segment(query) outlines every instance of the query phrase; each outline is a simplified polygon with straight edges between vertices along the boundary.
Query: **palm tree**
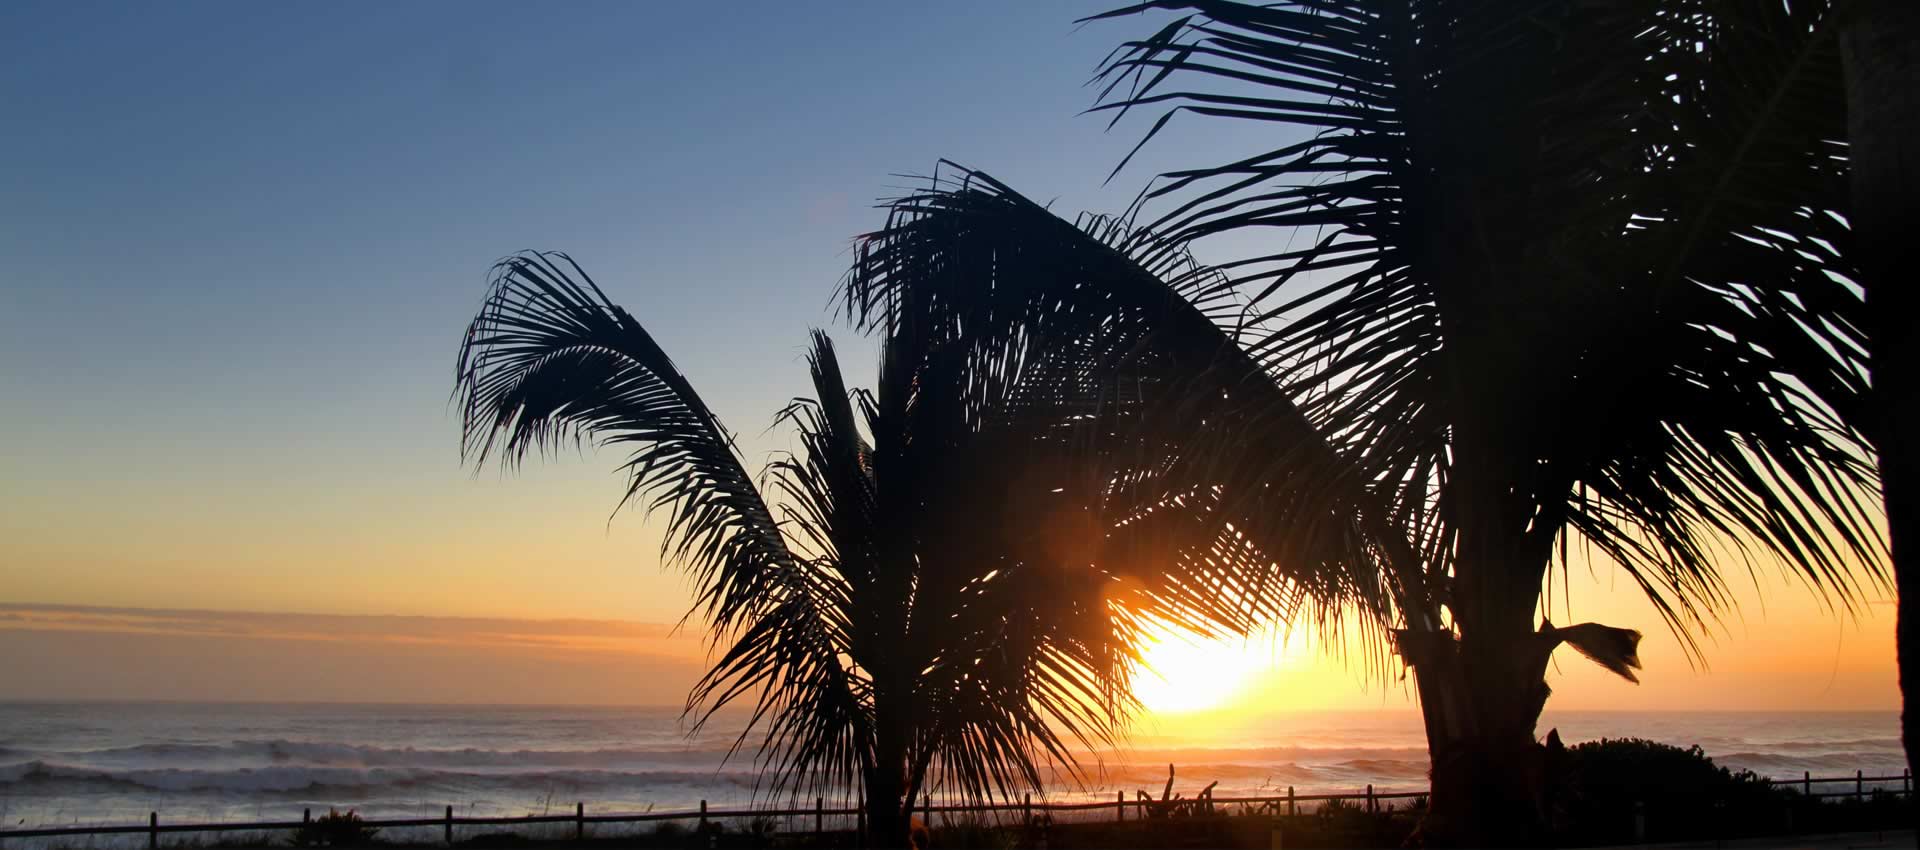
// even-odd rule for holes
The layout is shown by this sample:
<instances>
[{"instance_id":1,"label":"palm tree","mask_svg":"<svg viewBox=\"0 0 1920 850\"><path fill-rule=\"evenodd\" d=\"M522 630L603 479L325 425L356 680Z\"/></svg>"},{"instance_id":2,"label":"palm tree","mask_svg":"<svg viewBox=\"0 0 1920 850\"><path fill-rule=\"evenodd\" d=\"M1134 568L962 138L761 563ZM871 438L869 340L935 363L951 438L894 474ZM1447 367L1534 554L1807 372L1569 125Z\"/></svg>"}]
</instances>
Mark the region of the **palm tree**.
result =
<instances>
[{"instance_id":1,"label":"palm tree","mask_svg":"<svg viewBox=\"0 0 1920 850\"><path fill-rule=\"evenodd\" d=\"M1873 464L1858 422L1866 392L1862 302L1845 258L1846 157L1837 139L1839 57L1821 4L1726 0L1589 4L1558 0L1301 0L1268 8L1218 2L1142 4L1193 11L1116 52L1102 73L1109 110L1166 106L1149 139L1177 112L1264 122L1295 137L1263 155L1168 175L1149 195L1167 208L1130 235L1130 254L1151 257L1224 232L1279 232L1295 240L1221 269L1250 303L1229 322L1191 306L1175 280L1026 274L1035 257L1091 256L1095 246L1007 188L974 174L905 201L848 280L852 307L910 299L965 333L1068 340L1103 355L1089 370L1155 370L1159 427L1186 426L1190 451L1142 476L1129 497L1151 506L1193 491L1216 494L1207 509L1250 543L1234 575L1257 575L1262 557L1304 576L1331 565L1353 585L1371 570L1387 593L1393 647L1414 673L1434 764L1429 840L1482 844L1537 842L1545 759L1534 737L1550 654L1563 641L1631 680L1639 632L1594 624L1556 628L1541 604L1543 586L1580 555L1636 581L1687 649L1733 607L1727 567L1781 566L1843 610L1885 582Z\"/></svg>"},{"instance_id":2,"label":"palm tree","mask_svg":"<svg viewBox=\"0 0 1920 850\"><path fill-rule=\"evenodd\" d=\"M1920 763L1920 715L1912 706L1912 694L1920 690L1920 613L1907 608L1920 591L1920 558L1915 555L1920 504L1913 491L1920 476L1911 436L1920 432L1920 385L1911 372L1920 355L1920 313L1912 284L1903 281L1906 227L1920 212L1920 100L1912 83L1920 71L1920 6L1900 0L1859 0L1840 21L1846 83L1848 158L1851 171L1851 223L1855 238L1851 250L1868 306L1871 378L1876 398L1863 427L1874 438L1878 450L1891 553L1899 596L1897 628L1898 670L1903 694L1902 737L1910 765Z\"/></svg>"},{"instance_id":3,"label":"palm tree","mask_svg":"<svg viewBox=\"0 0 1920 850\"><path fill-rule=\"evenodd\" d=\"M1126 684L1139 658L1141 615L1179 616L1159 600L1211 605L1208 594L1186 594L1153 575L1097 568L1096 534L1104 473L1074 464L1093 454L1063 450L1075 429L1029 430L1016 402L1023 384L996 374L973 350L932 347L913 321L897 321L885 338L877 389L848 391L828 337L816 331L808 358L816 397L792 402L777 418L797 433L801 450L773 461L756 486L724 428L646 330L564 254L524 253L498 263L484 305L467 332L457 363L465 458L516 465L531 451L586 441L626 451L627 497L668 515L662 558L691 572L700 589L696 610L713 627L714 664L688 698L688 712L701 724L729 703L751 704L751 720L735 748L755 735L772 792L858 793L880 846L906 846L912 805L933 787L966 799L1004 797L1042 784L1047 764L1075 767L1073 752L1109 741L1133 704ZM1167 523L1143 522L1169 541L1192 536Z\"/></svg>"}]
</instances>

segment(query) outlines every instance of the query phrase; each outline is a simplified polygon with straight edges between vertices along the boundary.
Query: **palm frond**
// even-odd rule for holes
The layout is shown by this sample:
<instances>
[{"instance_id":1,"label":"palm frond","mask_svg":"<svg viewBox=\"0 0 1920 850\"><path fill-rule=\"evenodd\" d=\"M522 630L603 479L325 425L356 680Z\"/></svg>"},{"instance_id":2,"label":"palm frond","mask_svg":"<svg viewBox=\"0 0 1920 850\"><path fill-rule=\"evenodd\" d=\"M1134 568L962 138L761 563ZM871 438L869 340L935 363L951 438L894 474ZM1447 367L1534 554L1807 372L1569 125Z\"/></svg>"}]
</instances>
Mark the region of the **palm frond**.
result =
<instances>
[{"instance_id":1,"label":"palm frond","mask_svg":"<svg viewBox=\"0 0 1920 850\"><path fill-rule=\"evenodd\" d=\"M740 697L755 701L754 718L741 740L763 720L770 720L763 752L780 763L779 781L845 782L859 763L860 703L840 659L846 640L834 583L814 563L794 557L766 503L738 458L730 436L647 331L565 254L528 252L496 264L484 305L468 330L458 358L457 391L461 396L464 455L478 467L493 458L516 464L530 451L586 440L627 450L628 488L622 504L638 499L668 515L662 558L692 572L700 589L696 608L713 627L712 641L726 648L689 698L688 709L701 722Z\"/></svg>"},{"instance_id":2,"label":"palm frond","mask_svg":"<svg viewBox=\"0 0 1920 850\"><path fill-rule=\"evenodd\" d=\"M1104 111L1160 110L1143 144L1178 114L1267 122L1284 137L1274 150L1238 161L1169 173L1148 197L1160 209L1146 226L1178 244L1260 227L1300 243L1235 262L1227 271L1258 303L1248 347L1320 433L1387 500L1452 608L1505 605L1533 576L1496 565L1541 563L1569 537L1586 542L1637 580L1684 643L1733 602L1724 584L1727 552L1779 561L1843 607L1885 580L1871 462L1855 423L1865 387L1859 292L1848 280L1838 70L1825 4L1727 0L1613 3L1302 0L1265 7L1215 1L1139 4L1100 18L1168 8L1186 16L1113 54L1100 75Z\"/></svg>"},{"instance_id":3,"label":"palm frond","mask_svg":"<svg viewBox=\"0 0 1920 850\"><path fill-rule=\"evenodd\" d=\"M1626 680L1638 683L1638 678L1633 671L1641 667L1637 649L1642 634L1635 630L1607 626L1597 623L1583 623L1555 629L1550 624L1542 630L1549 641L1564 642L1573 647L1584 656Z\"/></svg>"},{"instance_id":4,"label":"palm frond","mask_svg":"<svg viewBox=\"0 0 1920 850\"><path fill-rule=\"evenodd\" d=\"M1090 513L1098 508L1080 484L1088 478L1047 434L1006 426L1013 386L971 368L971 350L925 334L926 324L908 320L886 334L879 387L866 401L866 423L873 440L871 469L884 498L880 513L912 549L893 563L912 563L911 586L889 591L906 604L874 609L905 616L876 620L874 640L902 652L888 661L909 665L893 673L911 681L921 703L912 758L944 792L972 798L1007 796L1043 784L1042 762L1078 769L1072 742L1086 749L1111 741L1130 705L1125 681L1138 654L1138 637L1109 602L1113 581L1086 556Z\"/></svg>"},{"instance_id":5,"label":"palm frond","mask_svg":"<svg viewBox=\"0 0 1920 850\"><path fill-rule=\"evenodd\" d=\"M648 510L666 510L669 522L661 554L693 571L701 586L700 605L708 619L724 630L768 597L768 585L785 579L796 569L777 526L733 447L732 439L648 332L627 312L611 302L586 273L565 254L527 252L496 264L485 304L467 331L458 359L457 384L461 400L464 455L478 467L493 458L516 464L530 451L590 439L600 445L626 449L627 492L622 503L645 497Z\"/></svg>"},{"instance_id":6,"label":"palm frond","mask_svg":"<svg viewBox=\"0 0 1920 850\"><path fill-rule=\"evenodd\" d=\"M1308 604L1321 624L1338 623L1340 606L1352 604L1384 612L1390 605L1381 570L1397 554L1415 582L1419 564L1388 524L1391 514L1278 387L1274 376L1241 351L1230 326L1238 317L1227 278L1149 234L1112 219L1088 218L1076 227L982 173L959 169L955 178L937 176L929 189L892 202L887 228L867 236L843 288L847 312L863 326L889 328L909 320L951 345L968 347L972 373L993 376L1013 389L1009 419L1072 450L1101 456L1104 514L1109 518L1103 567L1121 570L1176 619L1203 630L1212 622L1237 627ZM1406 597L1425 600L1423 588Z\"/></svg>"}]
</instances>

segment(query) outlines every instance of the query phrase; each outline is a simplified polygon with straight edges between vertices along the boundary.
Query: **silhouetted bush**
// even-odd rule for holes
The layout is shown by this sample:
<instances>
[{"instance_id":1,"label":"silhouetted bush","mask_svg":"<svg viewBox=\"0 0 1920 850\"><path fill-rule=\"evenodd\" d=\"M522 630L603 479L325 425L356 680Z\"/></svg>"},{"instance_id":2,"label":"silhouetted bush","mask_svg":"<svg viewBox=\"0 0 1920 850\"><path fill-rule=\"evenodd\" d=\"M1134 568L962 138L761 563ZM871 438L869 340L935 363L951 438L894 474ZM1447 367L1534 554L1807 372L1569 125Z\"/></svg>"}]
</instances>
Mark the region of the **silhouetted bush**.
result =
<instances>
[{"instance_id":1,"label":"silhouetted bush","mask_svg":"<svg viewBox=\"0 0 1920 850\"><path fill-rule=\"evenodd\" d=\"M538 846L541 842L531 837L512 832L491 832L478 834L457 842L463 847L484 850L500 850L500 848L517 848Z\"/></svg>"},{"instance_id":2,"label":"silhouetted bush","mask_svg":"<svg viewBox=\"0 0 1920 850\"><path fill-rule=\"evenodd\" d=\"M369 826L352 810L342 813L331 809L327 814L301 827L291 840L292 844L303 847L322 846L356 846L371 843L379 828Z\"/></svg>"},{"instance_id":3,"label":"silhouetted bush","mask_svg":"<svg viewBox=\"0 0 1920 850\"><path fill-rule=\"evenodd\" d=\"M1570 749L1553 797L1555 826L1570 843L1617 843L1635 839L1636 812L1645 817L1645 837L1650 840L1676 840L1729 837L1780 831L1784 826L1782 804L1788 796L1750 771L1736 772L1716 765L1698 746L1686 748L1633 738L1581 742Z\"/></svg>"}]
</instances>

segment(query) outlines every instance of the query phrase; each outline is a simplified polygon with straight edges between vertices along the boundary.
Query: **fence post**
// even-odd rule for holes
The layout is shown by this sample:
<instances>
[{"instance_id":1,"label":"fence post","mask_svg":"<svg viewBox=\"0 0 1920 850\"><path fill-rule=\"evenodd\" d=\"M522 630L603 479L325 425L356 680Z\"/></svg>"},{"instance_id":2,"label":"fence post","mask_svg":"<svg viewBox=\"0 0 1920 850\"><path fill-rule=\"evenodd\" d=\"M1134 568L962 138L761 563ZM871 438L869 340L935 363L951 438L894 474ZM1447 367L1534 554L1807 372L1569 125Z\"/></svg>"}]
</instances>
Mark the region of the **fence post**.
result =
<instances>
[{"instance_id":1,"label":"fence post","mask_svg":"<svg viewBox=\"0 0 1920 850\"><path fill-rule=\"evenodd\" d=\"M444 841L450 847L453 843L453 809L452 805L445 806L444 835Z\"/></svg>"},{"instance_id":2,"label":"fence post","mask_svg":"<svg viewBox=\"0 0 1920 850\"><path fill-rule=\"evenodd\" d=\"M698 830L704 834L707 828L707 820L708 804L706 800L702 799L699 806L700 815L698 826Z\"/></svg>"},{"instance_id":3,"label":"fence post","mask_svg":"<svg viewBox=\"0 0 1920 850\"><path fill-rule=\"evenodd\" d=\"M1856 800L1864 800L1863 779L1863 770L1856 770Z\"/></svg>"},{"instance_id":4,"label":"fence post","mask_svg":"<svg viewBox=\"0 0 1920 850\"><path fill-rule=\"evenodd\" d=\"M303 811L303 824L310 824L312 820L311 808L305 808Z\"/></svg>"},{"instance_id":5,"label":"fence post","mask_svg":"<svg viewBox=\"0 0 1920 850\"><path fill-rule=\"evenodd\" d=\"M824 836L824 796L816 797L816 836Z\"/></svg>"},{"instance_id":6,"label":"fence post","mask_svg":"<svg viewBox=\"0 0 1920 850\"><path fill-rule=\"evenodd\" d=\"M1810 771L1803 771L1803 783L1804 795L1810 799L1812 798Z\"/></svg>"},{"instance_id":7,"label":"fence post","mask_svg":"<svg viewBox=\"0 0 1920 850\"><path fill-rule=\"evenodd\" d=\"M1367 804L1367 810L1370 815L1376 812L1376 802L1374 792L1374 787L1371 783L1366 786Z\"/></svg>"},{"instance_id":8,"label":"fence post","mask_svg":"<svg viewBox=\"0 0 1920 850\"><path fill-rule=\"evenodd\" d=\"M1031 794L1028 792L1023 794L1023 802L1022 807L1024 824L1030 825L1032 821L1031 802Z\"/></svg>"},{"instance_id":9,"label":"fence post","mask_svg":"<svg viewBox=\"0 0 1920 850\"><path fill-rule=\"evenodd\" d=\"M149 849L158 848L157 812L150 812L149 825Z\"/></svg>"},{"instance_id":10,"label":"fence post","mask_svg":"<svg viewBox=\"0 0 1920 850\"><path fill-rule=\"evenodd\" d=\"M1292 816L1297 814L1294 786L1289 785L1287 795L1288 815Z\"/></svg>"},{"instance_id":11,"label":"fence post","mask_svg":"<svg viewBox=\"0 0 1920 850\"><path fill-rule=\"evenodd\" d=\"M1126 795L1124 790L1117 792L1117 804L1116 809L1118 822L1124 822L1125 818Z\"/></svg>"},{"instance_id":12,"label":"fence post","mask_svg":"<svg viewBox=\"0 0 1920 850\"><path fill-rule=\"evenodd\" d=\"M576 817L575 821L576 829L576 841L582 841L584 837L584 802L580 801L576 803Z\"/></svg>"}]
</instances>

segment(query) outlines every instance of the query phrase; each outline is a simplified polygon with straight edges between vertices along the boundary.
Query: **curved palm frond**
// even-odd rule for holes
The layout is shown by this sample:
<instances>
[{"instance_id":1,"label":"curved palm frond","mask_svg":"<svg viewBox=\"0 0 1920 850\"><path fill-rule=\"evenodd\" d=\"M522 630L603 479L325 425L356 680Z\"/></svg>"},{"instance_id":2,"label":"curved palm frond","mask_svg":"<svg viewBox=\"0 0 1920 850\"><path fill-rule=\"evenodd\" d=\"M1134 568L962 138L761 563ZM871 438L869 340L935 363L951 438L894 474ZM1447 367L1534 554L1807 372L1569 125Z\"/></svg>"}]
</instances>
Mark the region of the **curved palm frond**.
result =
<instances>
[{"instance_id":1,"label":"curved palm frond","mask_svg":"<svg viewBox=\"0 0 1920 850\"><path fill-rule=\"evenodd\" d=\"M907 648L908 669L895 672L912 681L922 701L910 760L927 768L932 785L962 797L1012 797L1020 788L1043 787L1042 761L1078 769L1072 742L1090 750L1112 739L1131 702L1125 685L1141 640L1128 619L1110 603L1114 582L1084 555L1088 512L1097 508L1082 488L1065 486L1087 476L1053 454L1058 441L1023 429L990 426L1009 405L1010 385L968 370L969 350L927 337L922 324L907 321L886 335L879 387L865 401L866 422L873 439L872 467L891 526L912 530L914 571L905 620L881 623L874 640Z\"/></svg>"},{"instance_id":2,"label":"curved palm frond","mask_svg":"<svg viewBox=\"0 0 1920 850\"><path fill-rule=\"evenodd\" d=\"M1308 243L1234 263L1231 275L1261 303L1252 350L1325 437L1391 499L1452 607L1512 608L1539 595L1531 566L1581 539L1636 579L1684 643L1730 604L1722 555L1776 559L1844 607L1885 581L1867 445L1852 423L1865 391L1859 296L1843 260L1845 179L1835 55L1824 4L1702 0L1608 4L1306 1L1260 7L1224 2L1141 3L1100 17L1172 8L1189 14L1116 52L1102 71L1104 110L1163 109L1142 145L1179 113L1265 122L1299 137L1241 161L1169 173L1149 198L1167 206L1147 227L1183 244L1235 229L1270 228Z\"/></svg>"},{"instance_id":3,"label":"curved palm frond","mask_svg":"<svg viewBox=\"0 0 1920 850\"><path fill-rule=\"evenodd\" d=\"M624 310L610 302L587 274L564 253L526 252L496 263L484 306L466 332L457 363L457 391L462 398L463 455L478 467L495 458L516 464L529 452L590 438L602 445L629 448L626 502L647 496L649 510L666 509L670 515L662 555L695 571L702 586L701 605L717 626L729 627L766 597L769 583L789 577L797 570L771 515L733 447L732 438L645 329Z\"/></svg>"},{"instance_id":4,"label":"curved palm frond","mask_svg":"<svg viewBox=\"0 0 1920 850\"><path fill-rule=\"evenodd\" d=\"M858 764L859 702L839 659L846 641L833 582L814 562L796 559L734 448L730 436L647 331L626 311L612 303L585 272L564 254L527 252L496 264L484 305L468 330L458 358L457 390L462 400L463 454L478 467L494 457L512 465L531 451L584 440L628 450L626 503L636 499L668 514L662 559L689 569L700 587L696 608L713 627L712 644L728 647L689 698L688 709L702 721L744 695L755 700L754 724L771 717L765 752L782 761L777 780L843 781Z\"/></svg>"},{"instance_id":5,"label":"curved palm frond","mask_svg":"<svg viewBox=\"0 0 1920 850\"><path fill-rule=\"evenodd\" d=\"M767 612L742 637L696 686L689 702L720 704L730 696L759 691L759 705L748 727L765 724L761 758L772 770L773 791L856 790L875 766L872 678L861 662L870 658L861 642L860 619L875 601L862 591L879 569L873 542L886 532L874 524L873 485L863 466L864 445L853 421L845 385L831 342L817 331L806 359L820 402L799 399L780 412L777 420L795 427L803 445L801 454L784 456L768 465L764 478L771 491L782 497L782 530L793 552L802 553L819 592L807 597L816 607Z\"/></svg>"},{"instance_id":6,"label":"curved palm frond","mask_svg":"<svg viewBox=\"0 0 1920 850\"><path fill-rule=\"evenodd\" d=\"M562 254L524 254L501 262L460 356L466 455L477 464L574 439L628 448L628 498L671 513L663 554L703 580L700 611L716 625L714 663L690 693L687 709L704 725L720 707L746 701L753 710L735 750L755 735L771 792L861 792L877 816L915 798L927 778L945 793L977 799L1044 785L1046 762L1077 769L1075 743L1088 750L1112 739L1131 705L1125 682L1140 653L1136 621L1114 604L1115 582L1085 558L1080 527L1067 520L1087 502L1055 486L1061 474L1029 475L1057 444L982 425L1005 418L1011 387L960 368L968 358L905 325L887 337L877 391L849 390L830 339L816 331L808 357L815 397L794 400L776 418L797 433L799 449L770 463L759 484L749 479L725 431L644 329ZM1052 502L1052 513L992 514L990 506Z\"/></svg>"},{"instance_id":7,"label":"curved palm frond","mask_svg":"<svg viewBox=\"0 0 1920 850\"><path fill-rule=\"evenodd\" d=\"M1097 496L1109 526L1089 536L1105 543L1096 561L1143 591L1134 603L1204 631L1211 623L1244 629L1250 622L1312 608L1320 626L1336 632L1346 604L1384 613L1395 601L1382 587L1383 565L1404 564L1417 583L1417 562L1390 524L1390 509L1294 409L1269 372L1242 352L1230 328L1238 310L1225 277L1150 234L1101 217L1070 224L983 173L958 168L958 177L936 176L929 189L892 202L887 227L864 238L860 257L843 286L846 310L860 325L892 329L907 321L970 354L969 374L1008 385L1012 398L994 427L1013 425L1054 452L1098 455ZM1400 596L1418 611L1427 608L1424 590L1411 583ZM1188 451L1199 443L1225 447L1218 454Z\"/></svg>"},{"instance_id":8,"label":"curved palm frond","mask_svg":"<svg viewBox=\"0 0 1920 850\"><path fill-rule=\"evenodd\" d=\"M1632 223L1619 241L1631 285L1607 299L1592 299L1590 355L1614 365L1582 376L1581 392L1596 400L1620 399L1625 421L1576 435L1593 453L1577 461L1590 501L1627 506L1621 523L1570 520L1631 573L1652 568L1687 616L1701 623L1700 609L1725 604L1707 542L1713 536L1739 547L1751 540L1798 571L1812 587L1852 607L1861 589L1883 581L1884 548L1864 492L1878 488L1857 413L1867 390L1861 298L1843 251L1851 240L1843 219L1847 198L1837 44L1828 31L1828 5L1711 2L1667 27L1667 44L1698 47L1663 52L1643 127L1654 142L1632 200ZM1621 555L1645 540L1663 549L1656 557Z\"/></svg>"}]
</instances>

